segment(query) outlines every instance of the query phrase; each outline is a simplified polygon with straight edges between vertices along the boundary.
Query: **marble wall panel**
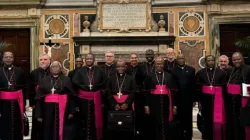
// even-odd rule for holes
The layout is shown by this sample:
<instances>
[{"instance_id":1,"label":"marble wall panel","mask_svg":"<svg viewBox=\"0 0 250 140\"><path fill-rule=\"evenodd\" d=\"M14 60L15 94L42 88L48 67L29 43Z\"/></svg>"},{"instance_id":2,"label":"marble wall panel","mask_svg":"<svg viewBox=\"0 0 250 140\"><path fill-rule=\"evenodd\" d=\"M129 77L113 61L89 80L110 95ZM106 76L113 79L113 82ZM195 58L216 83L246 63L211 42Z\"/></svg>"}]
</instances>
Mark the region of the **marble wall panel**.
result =
<instances>
[{"instance_id":1,"label":"marble wall panel","mask_svg":"<svg viewBox=\"0 0 250 140\"><path fill-rule=\"evenodd\" d=\"M198 70L203 66L203 62L199 62L200 58L203 58L204 56L203 51L204 53L205 47L205 42L203 41L196 40L188 41L187 41L183 40L185 41L180 41L179 46L180 52L185 55L185 56L187 60L186 60L188 65L192 66L197 70Z\"/></svg>"}]
</instances>

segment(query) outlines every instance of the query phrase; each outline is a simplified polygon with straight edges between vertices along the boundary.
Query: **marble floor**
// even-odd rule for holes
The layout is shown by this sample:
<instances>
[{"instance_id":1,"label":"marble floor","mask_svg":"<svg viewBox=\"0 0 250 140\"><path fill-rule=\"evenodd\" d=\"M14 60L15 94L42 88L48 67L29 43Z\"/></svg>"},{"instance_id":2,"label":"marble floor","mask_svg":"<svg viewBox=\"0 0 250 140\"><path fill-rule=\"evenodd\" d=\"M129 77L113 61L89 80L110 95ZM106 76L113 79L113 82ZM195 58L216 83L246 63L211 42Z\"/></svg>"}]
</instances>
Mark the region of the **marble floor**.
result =
<instances>
[{"instance_id":1,"label":"marble floor","mask_svg":"<svg viewBox=\"0 0 250 140\"><path fill-rule=\"evenodd\" d=\"M196 122L197 118L197 116L196 116L198 112L198 108L196 107L194 107L193 110L193 140L202 140L201 137L201 135L197 128ZM32 112L29 110L26 111L28 118L29 116L30 128L32 127L31 124L31 120ZM30 140L30 136L26 136L28 137L24 137L24 140Z\"/></svg>"}]
</instances>

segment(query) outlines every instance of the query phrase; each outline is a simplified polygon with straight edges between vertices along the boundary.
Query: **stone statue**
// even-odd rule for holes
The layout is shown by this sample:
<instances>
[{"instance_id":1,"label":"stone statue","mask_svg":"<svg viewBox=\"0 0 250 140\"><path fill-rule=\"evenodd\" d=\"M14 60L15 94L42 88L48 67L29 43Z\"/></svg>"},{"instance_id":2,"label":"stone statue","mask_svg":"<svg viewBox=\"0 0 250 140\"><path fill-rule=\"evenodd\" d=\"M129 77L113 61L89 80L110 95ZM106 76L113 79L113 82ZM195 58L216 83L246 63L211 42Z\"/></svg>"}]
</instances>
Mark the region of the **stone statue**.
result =
<instances>
[{"instance_id":1,"label":"stone statue","mask_svg":"<svg viewBox=\"0 0 250 140\"><path fill-rule=\"evenodd\" d=\"M89 28L90 26L90 22L87 20L89 20L88 16L84 16L83 28L84 26L83 32L90 32Z\"/></svg>"},{"instance_id":2,"label":"stone statue","mask_svg":"<svg viewBox=\"0 0 250 140\"><path fill-rule=\"evenodd\" d=\"M162 15L160 15L160 20L158 21L159 31L160 32L165 32L165 28L164 27L166 23L164 19L164 16Z\"/></svg>"}]
</instances>

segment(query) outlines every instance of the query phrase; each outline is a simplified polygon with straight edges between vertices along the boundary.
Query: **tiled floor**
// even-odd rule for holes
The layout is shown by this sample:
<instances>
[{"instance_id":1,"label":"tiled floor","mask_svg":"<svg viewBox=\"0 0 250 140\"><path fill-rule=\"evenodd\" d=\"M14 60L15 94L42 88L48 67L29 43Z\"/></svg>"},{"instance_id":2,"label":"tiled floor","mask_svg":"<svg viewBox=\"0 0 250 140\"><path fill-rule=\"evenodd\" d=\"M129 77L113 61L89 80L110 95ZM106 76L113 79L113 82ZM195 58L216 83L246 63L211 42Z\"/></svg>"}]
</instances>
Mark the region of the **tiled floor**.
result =
<instances>
[{"instance_id":1,"label":"tiled floor","mask_svg":"<svg viewBox=\"0 0 250 140\"><path fill-rule=\"evenodd\" d=\"M196 106L193 110L193 140L202 140L201 137L201 135L197 128L196 123L197 117L196 116L198 112L198 108ZM31 121L31 115L32 115L31 111L25 111L27 112L27 116L29 116L30 126L31 128L31 123L32 119ZM30 136L26 136L28 137L24 137L24 140L30 140Z\"/></svg>"}]
</instances>

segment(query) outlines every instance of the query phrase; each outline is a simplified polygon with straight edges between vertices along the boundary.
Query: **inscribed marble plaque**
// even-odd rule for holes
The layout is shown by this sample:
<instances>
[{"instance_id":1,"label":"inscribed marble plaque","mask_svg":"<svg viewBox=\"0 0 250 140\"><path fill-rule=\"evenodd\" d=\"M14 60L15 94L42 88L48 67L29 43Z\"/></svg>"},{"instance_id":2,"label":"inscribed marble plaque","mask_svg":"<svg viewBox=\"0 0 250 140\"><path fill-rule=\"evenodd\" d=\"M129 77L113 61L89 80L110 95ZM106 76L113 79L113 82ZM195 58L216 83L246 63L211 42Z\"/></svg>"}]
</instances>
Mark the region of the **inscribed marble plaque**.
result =
<instances>
[{"instance_id":1,"label":"inscribed marble plaque","mask_svg":"<svg viewBox=\"0 0 250 140\"><path fill-rule=\"evenodd\" d=\"M102 8L101 11L102 11L100 17L101 15L101 29L119 29L123 28L134 29L147 29L147 21L148 9L147 3L128 3L124 4L108 3L103 3L101 7Z\"/></svg>"}]
</instances>

